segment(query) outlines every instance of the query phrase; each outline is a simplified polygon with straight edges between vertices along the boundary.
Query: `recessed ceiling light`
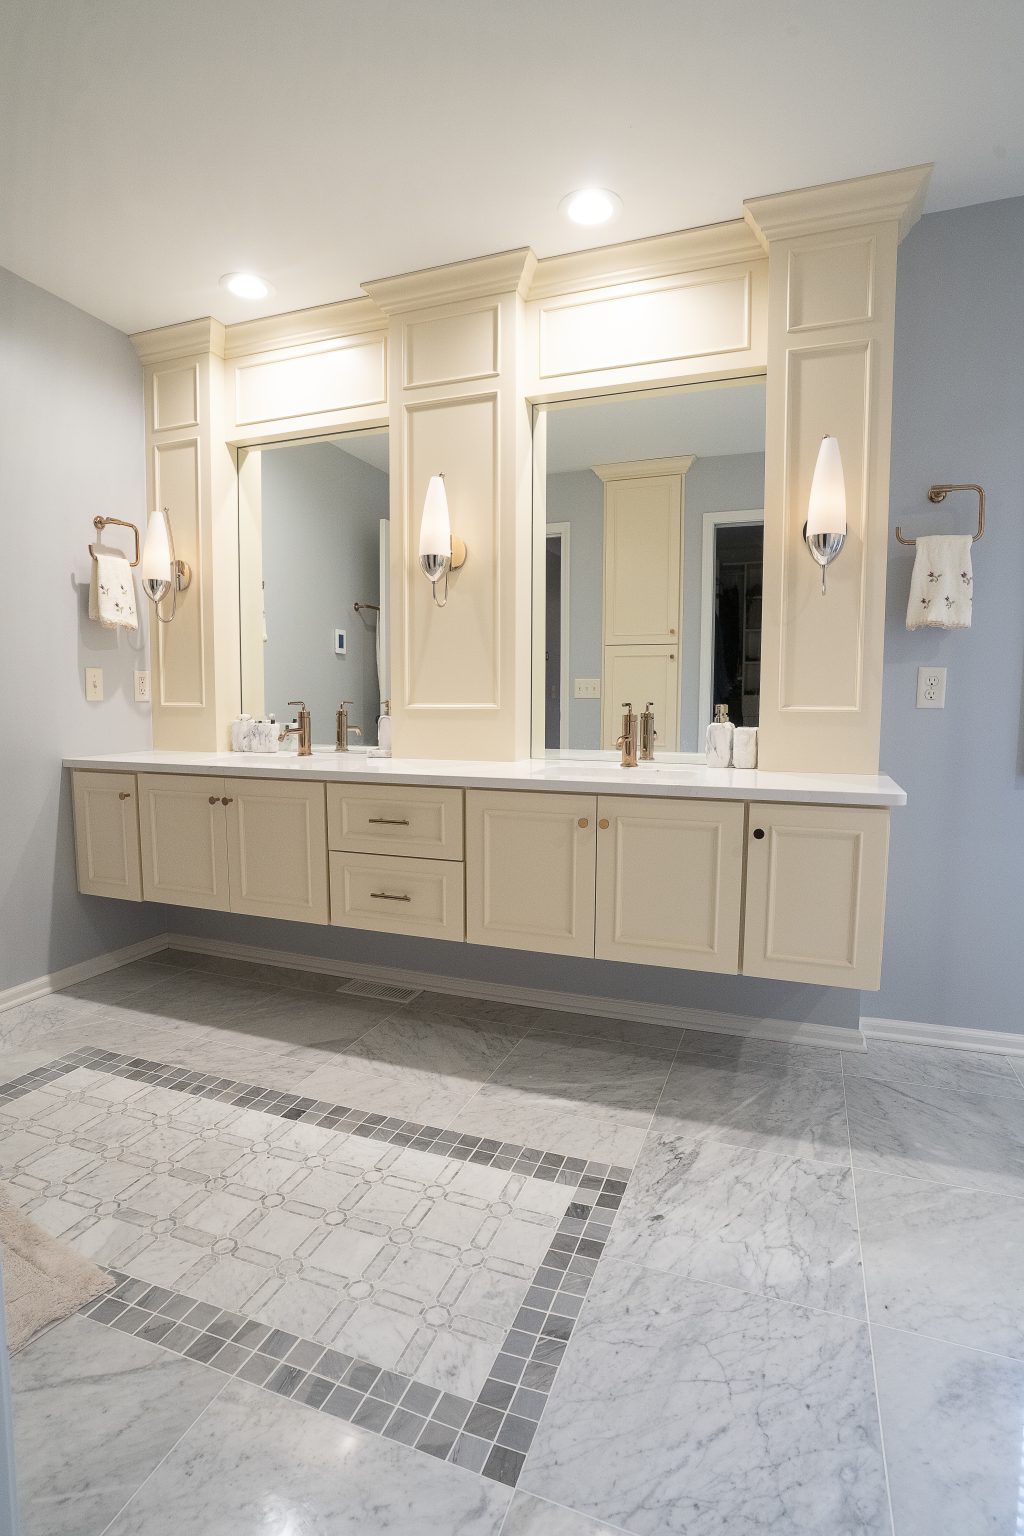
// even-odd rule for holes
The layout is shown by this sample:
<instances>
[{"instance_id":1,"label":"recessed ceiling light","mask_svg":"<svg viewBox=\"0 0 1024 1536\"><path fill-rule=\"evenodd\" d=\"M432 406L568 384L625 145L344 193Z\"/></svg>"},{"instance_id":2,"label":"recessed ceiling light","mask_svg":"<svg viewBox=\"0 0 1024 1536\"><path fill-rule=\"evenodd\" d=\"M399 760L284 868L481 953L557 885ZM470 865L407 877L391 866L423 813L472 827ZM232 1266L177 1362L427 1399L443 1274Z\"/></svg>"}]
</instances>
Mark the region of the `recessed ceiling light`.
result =
<instances>
[{"instance_id":1,"label":"recessed ceiling light","mask_svg":"<svg viewBox=\"0 0 1024 1536\"><path fill-rule=\"evenodd\" d=\"M273 291L271 285L256 274L244 272L232 272L221 277L220 285L239 298L250 300L258 300L269 296Z\"/></svg>"},{"instance_id":2,"label":"recessed ceiling light","mask_svg":"<svg viewBox=\"0 0 1024 1536\"><path fill-rule=\"evenodd\" d=\"M611 190L600 188L585 188L571 193L564 198L560 206L570 220L582 226L594 226L610 221L622 208L621 199Z\"/></svg>"}]
</instances>

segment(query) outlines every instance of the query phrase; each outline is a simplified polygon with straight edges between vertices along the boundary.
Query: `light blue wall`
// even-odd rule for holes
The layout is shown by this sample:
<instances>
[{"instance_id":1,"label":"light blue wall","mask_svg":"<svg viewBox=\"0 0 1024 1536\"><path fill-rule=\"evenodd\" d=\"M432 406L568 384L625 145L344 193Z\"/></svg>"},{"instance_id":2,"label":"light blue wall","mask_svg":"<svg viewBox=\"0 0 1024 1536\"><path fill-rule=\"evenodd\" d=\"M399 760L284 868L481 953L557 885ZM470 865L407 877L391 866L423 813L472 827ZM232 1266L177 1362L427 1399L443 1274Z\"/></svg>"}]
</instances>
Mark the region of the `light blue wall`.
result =
<instances>
[{"instance_id":1,"label":"light blue wall","mask_svg":"<svg viewBox=\"0 0 1024 1536\"><path fill-rule=\"evenodd\" d=\"M603 531L603 483L590 469L548 476L545 508L548 523L569 522L570 569L569 724L567 746L574 749L598 748L600 744L601 700L574 699L573 680L578 677L602 678Z\"/></svg>"},{"instance_id":2,"label":"light blue wall","mask_svg":"<svg viewBox=\"0 0 1024 1536\"><path fill-rule=\"evenodd\" d=\"M133 671L148 666L145 635L106 631L88 619L89 541L95 538L91 519L98 513L144 523L146 507L141 367L126 336L0 268L0 509L3 521L5 581L0 613L4 730L0 834L0 991L154 934L165 926L163 908L79 897L76 889L69 777L60 770L63 755L139 750L151 745L150 708L133 703ZM86 703L83 668L96 665L104 670L105 701ZM137 604L146 623L146 602L137 585Z\"/></svg>"},{"instance_id":3,"label":"light blue wall","mask_svg":"<svg viewBox=\"0 0 1024 1536\"><path fill-rule=\"evenodd\" d=\"M988 494L988 525L973 553L975 604L969 632L905 631L905 612L913 552L890 542L882 766L908 790L909 806L894 813L882 992L863 996L865 1014L963 1027L1024 1032L1020 979L1024 937L1024 399L1024 198L927 216L901 247L897 308L891 519L910 531L968 531L976 514L973 496L956 496L933 508L924 496L932 482L979 482ZM945 712L915 710L916 670L922 664L948 667Z\"/></svg>"}]
</instances>

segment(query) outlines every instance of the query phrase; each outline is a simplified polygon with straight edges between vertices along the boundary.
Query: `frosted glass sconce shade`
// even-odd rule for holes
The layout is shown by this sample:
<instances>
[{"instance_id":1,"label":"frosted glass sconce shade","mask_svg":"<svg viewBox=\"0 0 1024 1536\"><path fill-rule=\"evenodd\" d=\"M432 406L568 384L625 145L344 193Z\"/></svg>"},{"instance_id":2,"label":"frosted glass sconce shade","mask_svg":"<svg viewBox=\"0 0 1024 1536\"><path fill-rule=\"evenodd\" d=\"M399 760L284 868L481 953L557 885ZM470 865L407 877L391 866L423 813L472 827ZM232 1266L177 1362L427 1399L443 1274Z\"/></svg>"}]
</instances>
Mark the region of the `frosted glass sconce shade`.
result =
<instances>
[{"instance_id":1,"label":"frosted glass sconce shade","mask_svg":"<svg viewBox=\"0 0 1024 1536\"><path fill-rule=\"evenodd\" d=\"M820 446L809 493L807 517L803 532L810 554L821 569L822 595L826 592L826 570L843 549L847 534L847 520L845 483L838 439L831 435L824 435Z\"/></svg>"},{"instance_id":2,"label":"frosted glass sconce shade","mask_svg":"<svg viewBox=\"0 0 1024 1536\"><path fill-rule=\"evenodd\" d=\"M175 616L177 593L186 591L191 584L192 574L190 566L184 561L176 559L167 508L160 508L151 513L148 519L142 555L142 582L144 591L154 604L158 621L167 622ZM172 611L166 617L159 612L159 605L168 594L172 594Z\"/></svg>"},{"instance_id":3,"label":"frosted glass sconce shade","mask_svg":"<svg viewBox=\"0 0 1024 1536\"><path fill-rule=\"evenodd\" d=\"M466 545L452 534L447 496L443 473L431 477L428 484L421 520L419 551L420 568L432 584L434 600L438 607L445 607L447 600L447 584L449 571L461 568L466 558ZM444 577L444 599L438 599L438 583Z\"/></svg>"}]
</instances>

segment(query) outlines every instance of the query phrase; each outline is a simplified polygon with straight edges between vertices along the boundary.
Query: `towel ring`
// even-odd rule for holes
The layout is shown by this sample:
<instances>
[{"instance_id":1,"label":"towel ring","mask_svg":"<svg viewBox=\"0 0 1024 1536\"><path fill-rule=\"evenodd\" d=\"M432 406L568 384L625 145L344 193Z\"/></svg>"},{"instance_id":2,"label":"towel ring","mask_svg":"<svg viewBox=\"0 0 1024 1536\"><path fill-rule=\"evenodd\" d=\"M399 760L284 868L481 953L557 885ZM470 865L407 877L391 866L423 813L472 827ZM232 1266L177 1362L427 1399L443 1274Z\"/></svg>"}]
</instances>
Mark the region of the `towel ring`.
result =
<instances>
[{"instance_id":1,"label":"towel ring","mask_svg":"<svg viewBox=\"0 0 1024 1536\"><path fill-rule=\"evenodd\" d=\"M936 504L944 501L948 493L954 491L972 491L978 495L978 529L972 536L972 543L981 540L985 530L985 494L983 488L976 484L941 484L931 486L927 493L929 501ZM897 542L905 546L915 546L917 539L904 537L898 524L895 529L895 537Z\"/></svg>"},{"instance_id":2,"label":"towel ring","mask_svg":"<svg viewBox=\"0 0 1024 1536\"><path fill-rule=\"evenodd\" d=\"M139 567L141 550L140 541L140 535L138 527L132 523L113 517L96 516L93 520L93 525L99 533L105 526L112 525L123 526L132 530L134 536L135 550L135 558L129 562L131 568ZM91 542L88 547L89 555L95 558L95 551Z\"/></svg>"}]
</instances>

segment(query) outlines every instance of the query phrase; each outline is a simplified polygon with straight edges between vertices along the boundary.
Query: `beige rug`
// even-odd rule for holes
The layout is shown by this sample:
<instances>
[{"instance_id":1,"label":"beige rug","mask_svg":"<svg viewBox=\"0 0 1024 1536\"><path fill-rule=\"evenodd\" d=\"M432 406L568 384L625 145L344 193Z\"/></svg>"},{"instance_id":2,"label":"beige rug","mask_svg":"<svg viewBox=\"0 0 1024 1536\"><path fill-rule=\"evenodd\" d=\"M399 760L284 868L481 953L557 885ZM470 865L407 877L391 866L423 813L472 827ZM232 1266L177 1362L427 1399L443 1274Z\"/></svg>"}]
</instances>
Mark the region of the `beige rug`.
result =
<instances>
[{"instance_id":1,"label":"beige rug","mask_svg":"<svg viewBox=\"0 0 1024 1536\"><path fill-rule=\"evenodd\" d=\"M13 1353L50 1325L72 1315L86 1302L111 1287L114 1282L103 1271L48 1235L15 1208L0 1187L0 1251L7 1318L8 1346Z\"/></svg>"}]
</instances>

